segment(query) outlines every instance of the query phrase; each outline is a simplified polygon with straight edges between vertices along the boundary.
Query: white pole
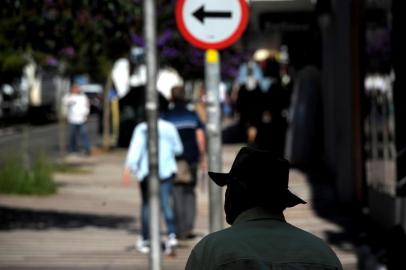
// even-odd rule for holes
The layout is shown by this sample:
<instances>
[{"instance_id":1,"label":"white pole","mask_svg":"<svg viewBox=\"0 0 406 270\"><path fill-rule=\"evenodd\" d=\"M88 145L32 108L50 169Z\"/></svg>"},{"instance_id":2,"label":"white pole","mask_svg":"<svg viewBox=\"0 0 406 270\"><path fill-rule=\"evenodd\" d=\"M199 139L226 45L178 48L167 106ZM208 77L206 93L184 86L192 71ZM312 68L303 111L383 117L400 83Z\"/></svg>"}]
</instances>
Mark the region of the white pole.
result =
<instances>
[{"instance_id":1,"label":"white pole","mask_svg":"<svg viewBox=\"0 0 406 270\"><path fill-rule=\"evenodd\" d=\"M221 159L222 143L221 114L220 108L219 95L220 73L220 58L217 50L206 50L205 73L205 81L207 93L207 101L208 123L207 127L208 137L209 171L220 172L222 169L222 157ZM209 183L209 229L211 233L223 229L223 214L222 189L210 180Z\"/></svg>"},{"instance_id":2,"label":"white pole","mask_svg":"<svg viewBox=\"0 0 406 270\"><path fill-rule=\"evenodd\" d=\"M158 96L156 88L157 59L156 40L156 29L155 0L144 0L144 20L147 75L146 100L146 109L148 129L148 148L149 170L148 188L149 202L149 217L150 239L151 246L149 260L149 269L154 270L161 270L161 257L159 211L159 186L158 163L158 128L157 124L158 118Z\"/></svg>"}]
</instances>

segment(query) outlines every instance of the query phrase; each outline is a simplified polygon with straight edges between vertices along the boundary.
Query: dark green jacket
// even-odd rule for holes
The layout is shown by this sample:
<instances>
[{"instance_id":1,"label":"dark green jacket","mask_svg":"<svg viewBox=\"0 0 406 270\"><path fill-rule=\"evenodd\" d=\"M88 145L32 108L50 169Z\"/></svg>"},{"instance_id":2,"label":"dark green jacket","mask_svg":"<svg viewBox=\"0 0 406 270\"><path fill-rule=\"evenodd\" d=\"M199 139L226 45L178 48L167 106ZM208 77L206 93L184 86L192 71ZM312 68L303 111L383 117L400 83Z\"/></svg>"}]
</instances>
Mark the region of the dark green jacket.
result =
<instances>
[{"instance_id":1,"label":"dark green jacket","mask_svg":"<svg viewBox=\"0 0 406 270\"><path fill-rule=\"evenodd\" d=\"M187 262L186 269L190 270L233 269L237 270L241 269L294 270L319 270L323 269L330 270L341 270L342 266L336 255L326 243L322 240L313 235L287 223L283 215L273 215L260 208L252 208L240 214L230 228L211 234L202 239L194 248L191 253Z\"/></svg>"}]
</instances>

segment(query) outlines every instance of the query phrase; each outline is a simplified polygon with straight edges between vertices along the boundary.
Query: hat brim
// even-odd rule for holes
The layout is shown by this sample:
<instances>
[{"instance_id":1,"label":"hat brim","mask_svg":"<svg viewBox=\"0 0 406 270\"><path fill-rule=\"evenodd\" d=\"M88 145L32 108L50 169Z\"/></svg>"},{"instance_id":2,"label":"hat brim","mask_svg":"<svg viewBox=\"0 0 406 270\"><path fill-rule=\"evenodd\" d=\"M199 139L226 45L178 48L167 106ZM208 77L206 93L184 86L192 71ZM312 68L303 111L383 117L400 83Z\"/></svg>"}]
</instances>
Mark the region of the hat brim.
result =
<instances>
[{"instance_id":1,"label":"hat brim","mask_svg":"<svg viewBox=\"0 0 406 270\"><path fill-rule=\"evenodd\" d=\"M294 194L288 190L286 192L286 207L292 207L298 204L306 204L307 202L303 200L299 197Z\"/></svg>"},{"instance_id":2,"label":"hat brim","mask_svg":"<svg viewBox=\"0 0 406 270\"><path fill-rule=\"evenodd\" d=\"M231 178L229 173L208 172L209 177L219 186L222 187L230 183L230 178ZM285 199L285 203L288 208L292 207L299 204L306 204L306 201L303 200L299 197L294 194L290 191L286 189Z\"/></svg>"},{"instance_id":3,"label":"hat brim","mask_svg":"<svg viewBox=\"0 0 406 270\"><path fill-rule=\"evenodd\" d=\"M230 174L228 173L224 173L208 172L208 174L210 177L217 185L222 187L228 184L230 180Z\"/></svg>"},{"instance_id":4,"label":"hat brim","mask_svg":"<svg viewBox=\"0 0 406 270\"><path fill-rule=\"evenodd\" d=\"M229 173L208 172L209 177L219 186L222 187L230 183L230 178L231 178ZM290 191L286 189L285 200L285 206L289 208L295 206L299 204L306 204L307 202L303 200L299 197L294 194Z\"/></svg>"}]
</instances>

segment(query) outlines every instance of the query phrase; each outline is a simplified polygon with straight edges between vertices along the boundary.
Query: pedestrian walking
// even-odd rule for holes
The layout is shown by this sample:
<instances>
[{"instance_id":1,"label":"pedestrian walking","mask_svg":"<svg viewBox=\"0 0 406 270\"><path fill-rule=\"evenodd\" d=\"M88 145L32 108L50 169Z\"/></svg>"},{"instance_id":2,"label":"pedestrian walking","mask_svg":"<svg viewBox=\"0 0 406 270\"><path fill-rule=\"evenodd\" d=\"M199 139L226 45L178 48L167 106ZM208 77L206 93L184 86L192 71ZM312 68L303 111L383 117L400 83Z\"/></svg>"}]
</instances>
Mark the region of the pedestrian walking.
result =
<instances>
[{"instance_id":1,"label":"pedestrian walking","mask_svg":"<svg viewBox=\"0 0 406 270\"><path fill-rule=\"evenodd\" d=\"M269 58L266 62L266 71L265 73L272 83L271 83L267 92L263 93L262 99L263 101L263 107L262 120L258 127L258 131L255 143L257 147L264 150L268 150L279 156L284 155L287 124L286 116L290 101L290 92L282 86L280 74L280 64L275 59Z\"/></svg>"},{"instance_id":2,"label":"pedestrian walking","mask_svg":"<svg viewBox=\"0 0 406 270\"><path fill-rule=\"evenodd\" d=\"M183 146L175 126L169 122L159 118L158 121L158 155L160 187L159 193L161 209L166 223L167 231L167 238L165 242L165 252L169 254L178 243L176 235L176 228L175 219L171 203L172 181L173 177L177 170L175 155L180 155L183 151ZM147 143L148 137L147 122L142 122L135 127L131 140L123 174L123 182L126 186L129 182L131 172L134 174L138 180L142 199L141 212L141 235L136 243L136 249L142 253L148 253L150 249L149 242L150 237L149 228L149 208L148 185L149 179L148 148Z\"/></svg>"},{"instance_id":3,"label":"pedestrian walking","mask_svg":"<svg viewBox=\"0 0 406 270\"><path fill-rule=\"evenodd\" d=\"M171 91L171 97L172 101L171 108L164 114L164 118L175 125L178 131L184 147L184 153L177 157L178 163L185 162L188 172L185 177L174 177L173 194L174 210L178 237L182 239L193 238L194 234L193 232L196 214L196 198L195 189L197 181L199 163L201 171L206 169L206 162L205 153L206 145L204 128L198 116L195 112L188 109L185 94L185 90L183 86L174 86Z\"/></svg>"},{"instance_id":4,"label":"pedestrian walking","mask_svg":"<svg viewBox=\"0 0 406 270\"><path fill-rule=\"evenodd\" d=\"M302 199L290 192L288 188L289 162L284 159L275 157L271 152L258 150L248 147L244 147L239 152L236 157L229 173L219 173L209 172L209 175L218 186L227 186L224 207L227 222L231 227L211 234L202 239L194 248L189 256L186 268L195 270L226 269L298 269L341 270L342 266L336 255L323 240L286 222L283 213L285 208L306 203Z\"/></svg>"},{"instance_id":5,"label":"pedestrian walking","mask_svg":"<svg viewBox=\"0 0 406 270\"><path fill-rule=\"evenodd\" d=\"M240 73L237 79L239 85L238 94L236 102L236 108L239 114L239 128L246 133L246 141L251 145L255 143L259 125L260 125L262 120L264 95L260 87L260 79L262 79L262 74L258 65L252 60L245 64L243 64L240 69Z\"/></svg>"},{"instance_id":6,"label":"pedestrian walking","mask_svg":"<svg viewBox=\"0 0 406 270\"><path fill-rule=\"evenodd\" d=\"M81 146L83 147L85 154L90 155L91 148L86 124L88 116L90 112L90 105L87 96L83 93L81 91L79 84L74 83L71 88L70 93L66 95L63 99L63 111L65 112L67 120L69 127L69 152L73 153L78 151L78 141L77 139L79 135L81 139Z\"/></svg>"}]
</instances>

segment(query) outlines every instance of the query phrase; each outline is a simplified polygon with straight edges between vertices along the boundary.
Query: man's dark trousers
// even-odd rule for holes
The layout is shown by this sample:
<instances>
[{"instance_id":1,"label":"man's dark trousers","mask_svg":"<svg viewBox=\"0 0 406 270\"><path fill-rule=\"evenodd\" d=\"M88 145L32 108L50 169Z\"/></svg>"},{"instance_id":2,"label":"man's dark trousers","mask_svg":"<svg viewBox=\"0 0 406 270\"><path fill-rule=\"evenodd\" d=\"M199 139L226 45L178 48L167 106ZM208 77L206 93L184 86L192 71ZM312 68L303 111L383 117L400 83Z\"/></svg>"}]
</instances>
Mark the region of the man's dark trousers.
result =
<instances>
[{"instance_id":1,"label":"man's dark trousers","mask_svg":"<svg viewBox=\"0 0 406 270\"><path fill-rule=\"evenodd\" d=\"M195 190L197 178L197 164L190 164L191 171L192 175L192 179L191 183L186 184L180 183L175 183L172 190L174 206L174 211L176 223L177 236L180 238L186 238L191 235L193 230L196 214L196 197Z\"/></svg>"}]
</instances>

